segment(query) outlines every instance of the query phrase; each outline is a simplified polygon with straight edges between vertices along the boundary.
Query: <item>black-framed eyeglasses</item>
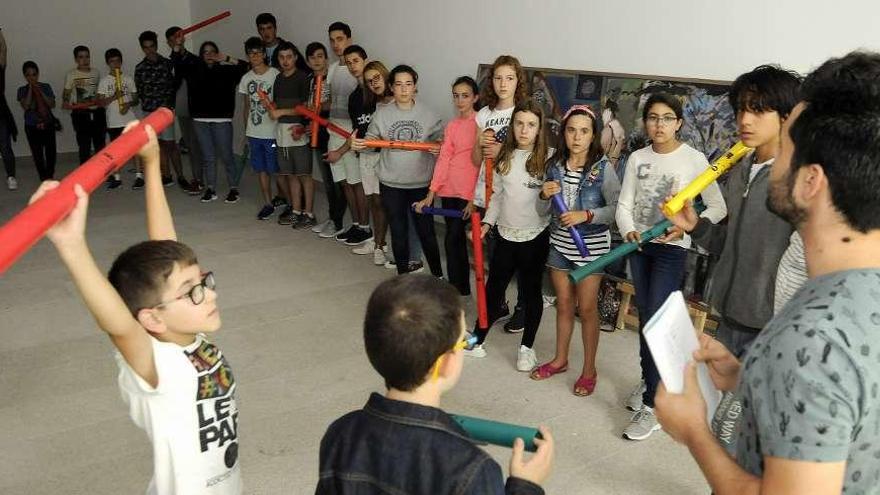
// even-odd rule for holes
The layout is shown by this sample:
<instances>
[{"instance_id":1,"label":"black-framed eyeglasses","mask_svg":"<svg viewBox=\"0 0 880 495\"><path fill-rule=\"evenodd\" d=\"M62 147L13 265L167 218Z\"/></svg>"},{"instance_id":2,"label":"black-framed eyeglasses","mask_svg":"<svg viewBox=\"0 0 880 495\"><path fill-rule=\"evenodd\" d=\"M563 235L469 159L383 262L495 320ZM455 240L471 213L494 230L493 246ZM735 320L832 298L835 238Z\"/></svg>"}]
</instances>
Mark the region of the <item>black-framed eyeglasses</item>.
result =
<instances>
[{"instance_id":1,"label":"black-framed eyeglasses","mask_svg":"<svg viewBox=\"0 0 880 495\"><path fill-rule=\"evenodd\" d=\"M159 303L159 304L153 307L154 309L162 307L182 299L189 298L194 305L198 305L204 302L206 298L206 289L214 290L216 286L215 279L213 272L202 273L202 279L200 283L195 285L186 293L171 300Z\"/></svg>"},{"instance_id":2,"label":"black-framed eyeglasses","mask_svg":"<svg viewBox=\"0 0 880 495\"><path fill-rule=\"evenodd\" d=\"M656 116L658 115L650 115L645 119L649 124L658 125L670 125L677 121L678 117L670 115Z\"/></svg>"}]
</instances>

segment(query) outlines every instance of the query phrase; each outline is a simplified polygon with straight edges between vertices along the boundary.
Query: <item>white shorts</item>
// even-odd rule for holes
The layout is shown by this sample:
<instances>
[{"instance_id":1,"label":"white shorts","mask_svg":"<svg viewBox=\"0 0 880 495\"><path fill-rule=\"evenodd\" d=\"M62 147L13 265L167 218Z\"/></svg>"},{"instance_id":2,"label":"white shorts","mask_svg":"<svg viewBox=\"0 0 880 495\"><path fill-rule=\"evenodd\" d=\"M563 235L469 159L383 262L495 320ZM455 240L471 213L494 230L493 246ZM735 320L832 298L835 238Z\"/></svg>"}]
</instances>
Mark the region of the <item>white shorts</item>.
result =
<instances>
[{"instance_id":1,"label":"white shorts","mask_svg":"<svg viewBox=\"0 0 880 495\"><path fill-rule=\"evenodd\" d=\"M367 151L360 154L359 156L360 172L362 181L362 185L365 195L379 194L379 181L376 172L376 167L378 163L380 155L379 153Z\"/></svg>"},{"instance_id":2,"label":"white shorts","mask_svg":"<svg viewBox=\"0 0 880 495\"><path fill-rule=\"evenodd\" d=\"M352 150L345 154L335 163L330 164L330 166L334 182L339 182L344 181L349 184L357 184L361 182L361 177L359 161L356 155ZM330 131L328 147L328 151L337 149L345 144L346 140Z\"/></svg>"}]
</instances>

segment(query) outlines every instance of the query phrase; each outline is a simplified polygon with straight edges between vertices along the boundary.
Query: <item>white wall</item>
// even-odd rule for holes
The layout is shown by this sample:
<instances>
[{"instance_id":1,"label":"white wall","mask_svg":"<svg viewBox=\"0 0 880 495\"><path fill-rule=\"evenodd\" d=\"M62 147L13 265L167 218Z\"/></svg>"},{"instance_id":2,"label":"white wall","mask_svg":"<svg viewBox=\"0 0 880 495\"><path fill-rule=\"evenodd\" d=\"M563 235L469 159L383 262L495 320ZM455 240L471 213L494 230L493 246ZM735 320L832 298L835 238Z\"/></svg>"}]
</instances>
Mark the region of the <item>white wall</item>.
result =
<instances>
[{"instance_id":1,"label":"white wall","mask_svg":"<svg viewBox=\"0 0 880 495\"><path fill-rule=\"evenodd\" d=\"M185 0L153 0L140 2L112 0L0 0L0 24L8 45L8 60L6 97L19 126L20 136L14 147L16 155L30 155L24 134L21 108L16 99L17 88L25 83L21 74L21 64L27 60L34 60L40 67L42 81L51 84L58 98L55 114L62 122L64 130L59 136L59 152L76 151L74 135L68 111L60 110L64 74L75 66L71 49L78 44L89 46L92 57L92 65L106 74L107 70L104 60L104 50L115 46L123 52L126 72L133 75L134 66L144 57L137 42L138 33L148 29L156 31L160 39L160 47L165 48L164 30L171 25L187 25L191 19L189 2Z\"/></svg>"},{"instance_id":2,"label":"white wall","mask_svg":"<svg viewBox=\"0 0 880 495\"><path fill-rule=\"evenodd\" d=\"M828 58L861 47L880 50L880 2L873 0L822 2L815 0L676 0L661 2L623 0L599 2L592 0L371 0L255 0L246 2L230 0L191 0L193 20L202 19L228 8L234 14L227 24L204 34L220 44L222 50L241 54L243 39L255 33L254 16L268 10L278 17L280 34L303 50L308 42L317 40L327 44L327 25L338 19L352 25L354 41L364 47L372 58L382 60L388 67L403 62L413 65L420 73L419 89L423 99L449 117L452 112L448 86L457 75L474 74L478 63L489 63L502 52L517 56L526 66L604 71L729 80L761 63L776 62L804 73Z\"/></svg>"},{"instance_id":3,"label":"white wall","mask_svg":"<svg viewBox=\"0 0 880 495\"><path fill-rule=\"evenodd\" d=\"M457 75L474 74L478 63L487 63L503 52L515 55L527 66L591 70L728 80L760 63L775 62L805 72L827 58L860 47L880 50L880 32L875 24L880 17L880 2L869 0L830 2L783 0L674 0L670 2L563 0L434 0L251 0L153 0L146 2L111 0L35 0L15 2L15 8L2 7L2 26L10 47L7 98L20 120L13 93L21 83L20 66L29 57L40 63L43 78L60 93L64 73L73 66L71 48L80 42L91 46L95 66L103 67L103 50L114 45L123 50L129 72L141 57L135 36L147 27L162 34L166 26L201 20L229 8L233 16L195 34L195 43L212 38L225 52L243 57L243 40L255 33L254 16L268 10L278 17L280 34L303 49L309 41L327 42L326 28L333 20L343 20L353 27L355 41L366 48L370 56L391 65L402 62L413 64L420 73L421 98L450 117L449 84ZM59 150L72 151L75 147L68 114L59 112L65 127ZM16 154L30 154L22 136L16 147Z\"/></svg>"}]
</instances>

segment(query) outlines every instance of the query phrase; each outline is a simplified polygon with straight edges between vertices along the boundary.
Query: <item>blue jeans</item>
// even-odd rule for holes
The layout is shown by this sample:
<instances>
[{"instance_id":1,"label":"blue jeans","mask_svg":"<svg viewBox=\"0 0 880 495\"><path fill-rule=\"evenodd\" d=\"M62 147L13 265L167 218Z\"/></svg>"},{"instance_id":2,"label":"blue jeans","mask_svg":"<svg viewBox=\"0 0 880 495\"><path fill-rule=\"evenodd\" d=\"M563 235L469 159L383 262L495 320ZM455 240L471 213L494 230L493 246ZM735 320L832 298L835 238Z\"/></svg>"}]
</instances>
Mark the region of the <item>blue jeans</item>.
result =
<instances>
[{"instance_id":1,"label":"blue jeans","mask_svg":"<svg viewBox=\"0 0 880 495\"><path fill-rule=\"evenodd\" d=\"M233 127L231 122L206 122L194 121L193 123L203 157L203 172L207 188L216 190L217 176L216 159L221 159L225 165L227 182L230 188L237 188L241 177L241 171L233 155L232 143L233 135Z\"/></svg>"},{"instance_id":2,"label":"blue jeans","mask_svg":"<svg viewBox=\"0 0 880 495\"><path fill-rule=\"evenodd\" d=\"M672 292L680 289L684 275L687 250L679 246L651 243L647 243L629 258L635 290L635 297L639 320L640 361L643 379L647 387L643 395L643 403L649 407L654 407L654 398L660 378L657 368L642 332L644 326L665 301Z\"/></svg>"}]
</instances>

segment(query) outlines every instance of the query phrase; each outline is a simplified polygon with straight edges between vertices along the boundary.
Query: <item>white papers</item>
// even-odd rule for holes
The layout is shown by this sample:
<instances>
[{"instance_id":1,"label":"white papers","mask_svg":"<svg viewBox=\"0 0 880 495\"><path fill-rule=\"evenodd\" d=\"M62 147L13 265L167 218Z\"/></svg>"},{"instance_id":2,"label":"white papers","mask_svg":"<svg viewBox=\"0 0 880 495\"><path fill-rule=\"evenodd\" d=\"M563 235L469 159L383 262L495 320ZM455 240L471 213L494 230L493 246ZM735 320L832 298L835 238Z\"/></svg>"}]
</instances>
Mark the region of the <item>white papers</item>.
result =
<instances>
[{"instance_id":1,"label":"white papers","mask_svg":"<svg viewBox=\"0 0 880 495\"><path fill-rule=\"evenodd\" d=\"M684 384L684 371L687 363L693 360L693 352L699 348L699 342L683 296L680 290L672 293L644 327L643 333L660 375L662 381L669 392L679 394L683 392ZM715 387L710 378L707 366L703 363L698 363L697 370L699 386L707 406L707 420L711 421L720 402L721 394Z\"/></svg>"}]
</instances>

